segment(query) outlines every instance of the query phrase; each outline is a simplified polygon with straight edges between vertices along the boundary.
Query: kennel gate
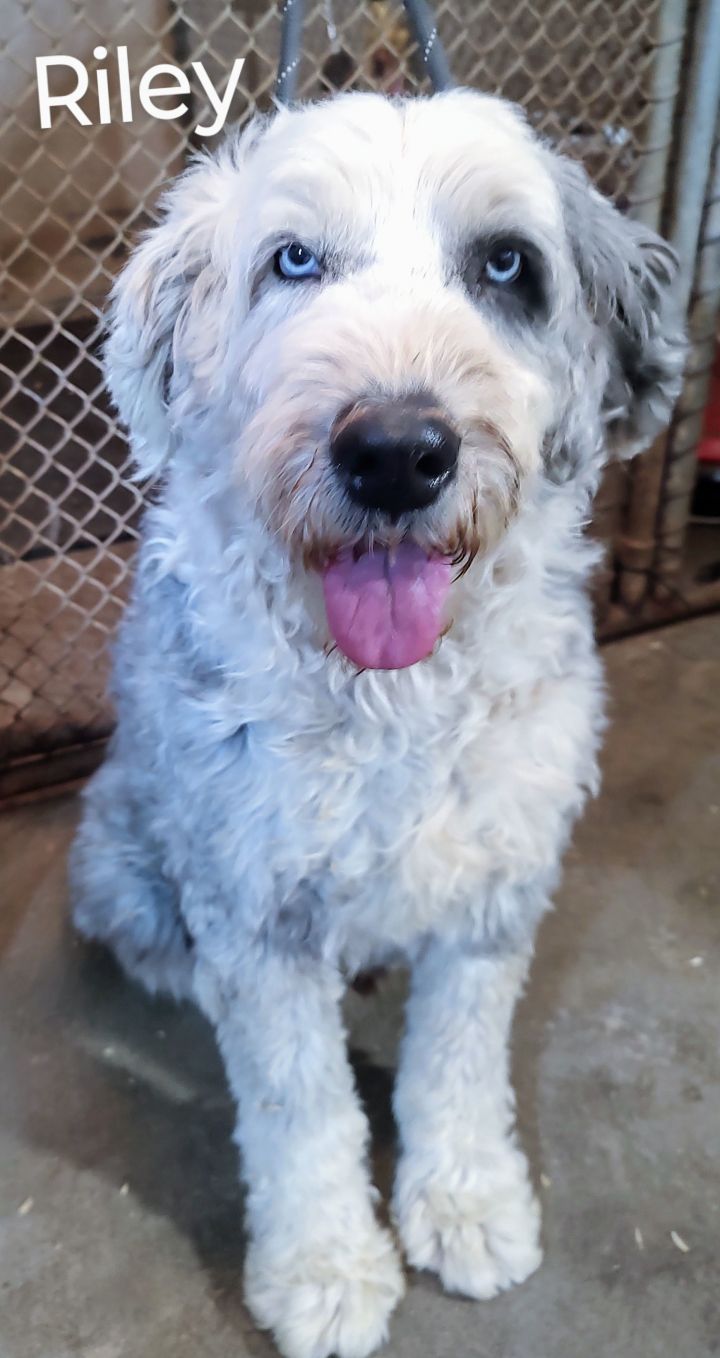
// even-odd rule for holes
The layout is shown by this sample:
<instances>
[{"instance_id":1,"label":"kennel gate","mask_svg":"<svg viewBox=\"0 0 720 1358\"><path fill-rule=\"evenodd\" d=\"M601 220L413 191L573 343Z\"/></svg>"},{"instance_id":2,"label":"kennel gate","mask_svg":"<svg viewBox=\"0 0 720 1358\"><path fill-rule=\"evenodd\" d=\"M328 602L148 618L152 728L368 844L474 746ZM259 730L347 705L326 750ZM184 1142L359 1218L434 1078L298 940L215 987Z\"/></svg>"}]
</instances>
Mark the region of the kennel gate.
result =
<instances>
[{"instance_id":1,"label":"kennel gate","mask_svg":"<svg viewBox=\"0 0 720 1358\"><path fill-rule=\"evenodd\" d=\"M157 194L198 142L192 130L206 113L196 85L183 121L154 121L137 106L132 123L121 122L111 63L118 46L126 46L133 93L143 70L160 61L186 69L199 60L218 86L237 56L246 58L233 111L242 120L271 105L280 31L279 7L262 0L135 0L122 11L110 0L28 0L2 9L0 41L0 722L0 796L85 773L96 761L113 721L105 694L109 646L126 594L145 488L131 481L127 448L104 393L99 355L104 298L135 237L152 219ZM586 165L597 184L623 208L668 234L679 250L693 343L684 392L671 430L632 465L612 468L597 500L595 530L611 544L597 599L600 629L606 635L720 602L720 585L685 580L683 546L720 300L720 0L522 0L510 7L501 0L441 0L436 7L440 34L457 81L522 102L533 125ZM347 88L403 89L428 88L401 6L385 0L326 0L308 6L298 93L304 98ZM66 53L110 72L112 121L104 124L88 93L92 127L80 127L66 109L41 131L37 106L34 58Z\"/></svg>"}]
</instances>

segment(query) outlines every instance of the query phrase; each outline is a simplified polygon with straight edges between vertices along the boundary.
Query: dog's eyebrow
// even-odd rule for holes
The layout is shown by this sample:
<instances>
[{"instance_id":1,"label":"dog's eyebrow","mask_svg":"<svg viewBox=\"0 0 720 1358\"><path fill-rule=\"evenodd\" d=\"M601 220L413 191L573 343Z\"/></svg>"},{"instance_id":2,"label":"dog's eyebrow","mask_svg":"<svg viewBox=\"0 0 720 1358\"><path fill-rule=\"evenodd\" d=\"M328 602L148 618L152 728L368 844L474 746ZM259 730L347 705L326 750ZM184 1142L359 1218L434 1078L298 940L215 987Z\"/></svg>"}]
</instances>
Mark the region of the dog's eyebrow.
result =
<instances>
[{"instance_id":1,"label":"dog's eyebrow","mask_svg":"<svg viewBox=\"0 0 720 1358\"><path fill-rule=\"evenodd\" d=\"M488 227L465 233L460 245L460 252L466 255L473 251L486 254L502 245L521 251L540 264L544 261L546 248L533 233L528 232L526 228L510 223L506 225L499 223Z\"/></svg>"}]
</instances>

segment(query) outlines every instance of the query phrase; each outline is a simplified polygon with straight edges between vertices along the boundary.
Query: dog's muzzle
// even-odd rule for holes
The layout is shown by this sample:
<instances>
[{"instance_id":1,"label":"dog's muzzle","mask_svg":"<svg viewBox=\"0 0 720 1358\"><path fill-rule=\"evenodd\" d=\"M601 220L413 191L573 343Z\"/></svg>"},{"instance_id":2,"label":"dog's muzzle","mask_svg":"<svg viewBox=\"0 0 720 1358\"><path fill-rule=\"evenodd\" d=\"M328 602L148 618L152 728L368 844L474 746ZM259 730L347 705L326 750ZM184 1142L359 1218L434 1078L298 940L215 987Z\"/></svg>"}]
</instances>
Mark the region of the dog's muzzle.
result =
<instances>
[{"instance_id":1,"label":"dog's muzzle","mask_svg":"<svg viewBox=\"0 0 720 1358\"><path fill-rule=\"evenodd\" d=\"M359 507L384 514L394 521L409 512L425 509L432 505L456 475L461 438L451 427L440 409L425 394L415 394L394 402L361 402L337 421L331 435L330 448L332 462L350 499Z\"/></svg>"}]
</instances>

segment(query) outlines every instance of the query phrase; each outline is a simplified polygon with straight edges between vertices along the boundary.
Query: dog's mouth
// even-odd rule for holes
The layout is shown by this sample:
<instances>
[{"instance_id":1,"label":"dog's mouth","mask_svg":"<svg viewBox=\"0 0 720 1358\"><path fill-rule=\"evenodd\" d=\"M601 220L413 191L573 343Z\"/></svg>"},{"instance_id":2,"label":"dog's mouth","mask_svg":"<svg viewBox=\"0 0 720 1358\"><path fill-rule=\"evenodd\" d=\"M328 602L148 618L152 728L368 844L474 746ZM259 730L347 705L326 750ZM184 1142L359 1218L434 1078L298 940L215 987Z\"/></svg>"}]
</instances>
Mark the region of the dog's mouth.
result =
<instances>
[{"instance_id":1,"label":"dog's mouth","mask_svg":"<svg viewBox=\"0 0 720 1358\"><path fill-rule=\"evenodd\" d=\"M393 547L374 546L363 551L351 550L343 552L323 568L323 584L327 621L334 640L343 654L361 668L382 669L407 668L431 654L445 626L444 610L453 574L453 563L451 558L429 554L413 542L404 541Z\"/></svg>"}]
</instances>

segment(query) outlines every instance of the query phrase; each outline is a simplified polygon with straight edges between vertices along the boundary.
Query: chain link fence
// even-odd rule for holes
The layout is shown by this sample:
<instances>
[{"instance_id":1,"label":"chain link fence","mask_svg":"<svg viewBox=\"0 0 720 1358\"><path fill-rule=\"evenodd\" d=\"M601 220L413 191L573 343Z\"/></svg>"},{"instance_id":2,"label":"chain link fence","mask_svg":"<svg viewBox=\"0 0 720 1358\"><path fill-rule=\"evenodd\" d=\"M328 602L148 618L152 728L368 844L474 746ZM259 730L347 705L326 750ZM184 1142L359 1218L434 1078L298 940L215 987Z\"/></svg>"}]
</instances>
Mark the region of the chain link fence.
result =
<instances>
[{"instance_id":1,"label":"chain link fence","mask_svg":"<svg viewBox=\"0 0 720 1358\"><path fill-rule=\"evenodd\" d=\"M0 764L39 762L55 751L87 746L107 735L112 719L105 696L110 644L126 595L144 490L129 480L128 449L104 394L99 353L104 299L138 232L151 222L157 195L193 149L196 125L213 121L190 64L201 61L217 88L223 87L234 58L246 58L232 113L242 121L271 106L280 31L279 8L262 0L135 0L125 10L107 0L25 0L2 9L0 44L0 483ZM536 127L585 164L597 183L621 205L659 226L668 182L681 53L686 40L685 5L678 0L522 0L509 11L504 1L448 0L437 5L438 27L457 81L520 101ZM302 98L355 87L395 91L424 88L423 72L400 5L382 0L327 0L308 7L299 89ZM51 129L40 130L34 58L72 53L90 72L89 90L82 103L93 125L81 128L69 110L55 110ZM145 114L137 98L139 77L150 65L166 62L187 70L192 90L183 120L158 121ZM618 473L604 489L597 513L603 533L611 537L618 531L628 491L626 473ZM123 122L115 63L120 47L126 48L134 106L133 122ZM96 81L108 71L111 121L102 122ZM51 91L61 94L63 71L52 72Z\"/></svg>"}]
</instances>

